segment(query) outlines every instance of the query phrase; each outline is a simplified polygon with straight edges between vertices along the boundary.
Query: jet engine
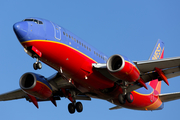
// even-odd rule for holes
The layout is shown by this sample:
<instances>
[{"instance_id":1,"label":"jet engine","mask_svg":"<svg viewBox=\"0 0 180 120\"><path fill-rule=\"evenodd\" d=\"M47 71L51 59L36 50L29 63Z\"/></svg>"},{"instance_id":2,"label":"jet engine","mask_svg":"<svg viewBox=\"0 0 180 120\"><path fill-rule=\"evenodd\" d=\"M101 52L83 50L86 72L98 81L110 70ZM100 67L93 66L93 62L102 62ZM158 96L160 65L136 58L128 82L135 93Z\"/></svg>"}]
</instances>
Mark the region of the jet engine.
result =
<instances>
[{"instance_id":1,"label":"jet engine","mask_svg":"<svg viewBox=\"0 0 180 120\"><path fill-rule=\"evenodd\" d=\"M25 73L25 75L24 73L20 79L20 86L22 90L28 94L38 98L41 99L46 99L50 97L51 97L52 93L52 89L51 87L45 78L46 77L33 73Z\"/></svg>"},{"instance_id":2,"label":"jet engine","mask_svg":"<svg viewBox=\"0 0 180 120\"><path fill-rule=\"evenodd\" d=\"M127 81L130 82L134 82L140 79L140 73L136 66L126 57L121 55L116 54L118 55L114 55L109 58L107 62L107 68L111 75L121 80Z\"/></svg>"}]
</instances>

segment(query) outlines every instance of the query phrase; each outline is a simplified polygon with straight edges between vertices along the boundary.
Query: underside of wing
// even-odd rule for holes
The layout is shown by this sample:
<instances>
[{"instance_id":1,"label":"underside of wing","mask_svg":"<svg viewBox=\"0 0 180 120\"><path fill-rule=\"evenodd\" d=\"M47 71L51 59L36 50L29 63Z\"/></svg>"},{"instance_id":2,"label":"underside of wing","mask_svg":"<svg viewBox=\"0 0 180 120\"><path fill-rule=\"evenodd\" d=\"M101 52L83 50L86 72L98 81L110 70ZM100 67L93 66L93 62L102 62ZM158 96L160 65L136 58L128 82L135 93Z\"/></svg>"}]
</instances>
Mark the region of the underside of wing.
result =
<instances>
[{"instance_id":1,"label":"underside of wing","mask_svg":"<svg viewBox=\"0 0 180 120\"><path fill-rule=\"evenodd\" d=\"M6 93L0 95L0 101L5 101L17 99L25 98L26 95L27 97L26 93L25 93L20 89L19 89Z\"/></svg>"},{"instance_id":2,"label":"underside of wing","mask_svg":"<svg viewBox=\"0 0 180 120\"><path fill-rule=\"evenodd\" d=\"M47 80L52 89L52 93L51 97L52 96L54 100L60 100L60 97L68 97L60 90L62 89L66 91L73 91L74 95L74 98L77 100L91 100L91 98L86 95L82 93L78 90L70 83L66 80L67 79L58 73L55 74L51 76L52 77L47 78ZM16 90L2 94L0 96L0 101L4 101L13 100L17 99L26 98L26 100L31 101L29 94L21 89L18 89ZM50 98L44 99L38 98L37 96L37 101L50 101ZM33 73L28 73L28 75L29 75Z\"/></svg>"},{"instance_id":3,"label":"underside of wing","mask_svg":"<svg viewBox=\"0 0 180 120\"><path fill-rule=\"evenodd\" d=\"M170 78L175 77L180 75L180 57L173 57L175 58L170 58L154 60L150 60L144 61L134 62L135 66L136 65L140 72L140 75L144 82L146 83L155 79L157 79L162 80L158 73L156 72L155 68L157 68L161 69L163 73L166 77L167 79ZM118 79L114 77L109 73L107 69L107 65L105 64L97 63L92 65L94 69L101 73L102 74L109 79L115 82L116 82L120 79ZM141 86L141 85L136 82L135 82L128 87L128 92L135 90L143 86Z\"/></svg>"},{"instance_id":4,"label":"underside of wing","mask_svg":"<svg viewBox=\"0 0 180 120\"><path fill-rule=\"evenodd\" d=\"M180 57L175 57L173 58L160 59L156 60L150 60L144 61L134 62L139 70L140 70L141 73L147 73L155 70L155 66L156 67L160 69L162 69L165 71L163 72L167 72L164 74L168 74L180 71L180 69L173 69L175 68L179 68L180 64ZM168 69L172 69L170 70L168 72Z\"/></svg>"}]
</instances>

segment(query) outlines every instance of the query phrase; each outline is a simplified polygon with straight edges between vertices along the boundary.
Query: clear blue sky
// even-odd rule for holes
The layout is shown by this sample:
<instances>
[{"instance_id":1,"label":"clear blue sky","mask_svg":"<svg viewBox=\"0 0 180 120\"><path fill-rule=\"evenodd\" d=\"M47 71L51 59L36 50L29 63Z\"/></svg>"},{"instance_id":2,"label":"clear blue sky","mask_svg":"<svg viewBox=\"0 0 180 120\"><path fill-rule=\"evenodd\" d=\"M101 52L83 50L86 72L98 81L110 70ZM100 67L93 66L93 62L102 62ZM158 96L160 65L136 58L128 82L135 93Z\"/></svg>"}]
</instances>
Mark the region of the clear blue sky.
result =
<instances>
[{"instance_id":1,"label":"clear blue sky","mask_svg":"<svg viewBox=\"0 0 180 120\"><path fill-rule=\"evenodd\" d=\"M178 0L130 0L126 1L120 0L88 0L53 0L49 1L41 0L4 0L0 2L0 81L0 93L7 92L19 88L19 78L26 72L35 72L47 77L56 72L45 64L43 64L43 70L34 71L32 65L35 61L24 52L13 31L13 24L28 17L38 17L50 20L60 25L69 30L104 53L110 56L114 54L122 54L135 61L147 60L157 40L160 39L164 41L165 45L165 58L171 57L180 56L180 7L180 1ZM123 108L125 109L109 111L109 108L115 105L102 100L92 99L92 101L82 101L85 110L81 113L77 113L72 115L68 112L67 107L69 100L64 98L60 101L57 101L58 107L54 107L51 102L43 102L39 103L39 110L33 104L26 101L25 99L12 101L0 102L0 119L14 120L15 119L37 120L42 119L63 120L68 119L79 120L83 119L90 120L99 119L106 120L110 119L113 120L130 120L135 119L139 120L166 119L179 119L179 114L180 100L173 101L165 104L165 108L160 111L136 111ZM164 82L162 85L162 93L176 92L180 90L180 76L169 80L170 86L168 87Z\"/></svg>"}]
</instances>

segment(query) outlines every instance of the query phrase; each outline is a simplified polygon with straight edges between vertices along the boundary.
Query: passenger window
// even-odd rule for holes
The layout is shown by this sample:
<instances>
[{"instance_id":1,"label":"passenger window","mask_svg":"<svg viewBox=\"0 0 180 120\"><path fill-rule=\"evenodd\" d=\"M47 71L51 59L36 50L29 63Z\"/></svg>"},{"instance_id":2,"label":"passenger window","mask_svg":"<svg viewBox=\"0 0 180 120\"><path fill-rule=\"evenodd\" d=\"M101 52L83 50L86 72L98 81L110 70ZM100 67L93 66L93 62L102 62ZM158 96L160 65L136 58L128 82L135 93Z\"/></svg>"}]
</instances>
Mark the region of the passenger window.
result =
<instances>
[{"instance_id":1,"label":"passenger window","mask_svg":"<svg viewBox=\"0 0 180 120\"><path fill-rule=\"evenodd\" d=\"M65 35L65 32L63 32L63 35Z\"/></svg>"},{"instance_id":2,"label":"passenger window","mask_svg":"<svg viewBox=\"0 0 180 120\"><path fill-rule=\"evenodd\" d=\"M69 37L70 38L71 38L70 34Z\"/></svg>"},{"instance_id":3,"label":"passenger window","mask_svg":"<svg viewBox=\"0 0 180 120\"><path fill-rule=\"evenodd\" d=\"M68 34L66 33L67 38L68 36Z\"/></svg>"},{"instance_id":4,"label":"passenger window","mask_svg":"<svg viewBox=\"0 0 180 120\"><path fill-rule=\"evenodd\" d=\"M75 43L76 41L76 39L74 38Z\"/></svg>"}]
</instances>

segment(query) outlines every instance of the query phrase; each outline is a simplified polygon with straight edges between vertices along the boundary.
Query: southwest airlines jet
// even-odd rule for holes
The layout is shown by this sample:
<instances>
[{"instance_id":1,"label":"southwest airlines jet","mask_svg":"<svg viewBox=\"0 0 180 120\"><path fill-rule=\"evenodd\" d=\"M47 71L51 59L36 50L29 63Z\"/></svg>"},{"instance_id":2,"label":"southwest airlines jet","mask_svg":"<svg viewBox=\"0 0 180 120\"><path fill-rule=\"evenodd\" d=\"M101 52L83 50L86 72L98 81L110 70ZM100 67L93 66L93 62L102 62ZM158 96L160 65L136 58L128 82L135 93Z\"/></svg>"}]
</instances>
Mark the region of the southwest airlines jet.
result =
<instances>
[{"instance_id":1,"label":"southwest airlines jet","mask_svg":"<svg viewBox=\"0 0 180 120\"><path fill-rule=\"evenodd\" d=\"M123 108L127 108L137 110L159 110L163 109L164 102L180 99L180 92L175 93L161 94L161 82L163 81L169 86L168 79L180 75L180 57L169 58L163 59L164 51L164 43L160 40L158 40L148 60L144 61L132 61L125 56L118 54L113 55L109 57L99 51L74 34L62 27L48 20L37 18L28 18L16 23L13 26L14 31L25 52L31 57L36 59L36 62L32 65L35 70L43 68L42 67L41 61L54 69L58 72L47 78L41 75L31 72L25 73L21 76L19 84L20 84L20 88L16 90L0 95L0 101L4 101L25 98L27 101L32 102L38 109L38 101L51 101L57 107L56 101L61 99L61 97L65 97L69 99L68 111L72 114L76 112L83 112L83 104L78 100L91 100L91 98L96 98L108 101L115 105L110 110Z\"/></svg>"}]
</instances>

